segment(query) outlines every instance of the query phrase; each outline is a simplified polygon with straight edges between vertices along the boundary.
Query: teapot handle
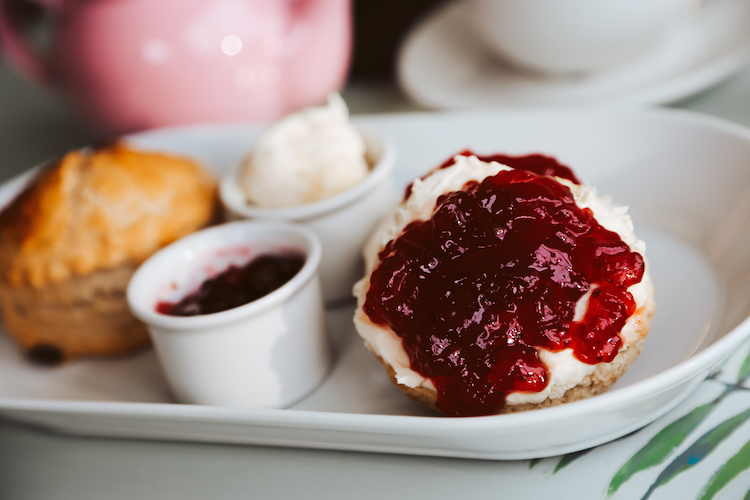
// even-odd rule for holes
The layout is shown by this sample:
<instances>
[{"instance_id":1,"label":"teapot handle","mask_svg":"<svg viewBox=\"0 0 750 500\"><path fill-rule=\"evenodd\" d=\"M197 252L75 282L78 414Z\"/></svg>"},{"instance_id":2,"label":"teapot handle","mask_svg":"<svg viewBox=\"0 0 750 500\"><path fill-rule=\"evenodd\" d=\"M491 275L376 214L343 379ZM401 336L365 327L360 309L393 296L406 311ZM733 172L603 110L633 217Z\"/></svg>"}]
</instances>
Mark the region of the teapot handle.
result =
<instances>
[{"instance_id":1,"label":"teapot handle","mask_svg":"<svg viewBox=\"0 0 750 500\"><path fill-rule=\"evenodd\" d=\"M8 14L12 0L0 0L0 51L11 63L14 67L27 76L41 84L49 86L52 82L52 75L46 62L42 57L31 50L23 38L20 27L14 25ZM55 10L59 7L61 0L28 0L38 4L44 8Z\"/></svg>"}]
</instances>

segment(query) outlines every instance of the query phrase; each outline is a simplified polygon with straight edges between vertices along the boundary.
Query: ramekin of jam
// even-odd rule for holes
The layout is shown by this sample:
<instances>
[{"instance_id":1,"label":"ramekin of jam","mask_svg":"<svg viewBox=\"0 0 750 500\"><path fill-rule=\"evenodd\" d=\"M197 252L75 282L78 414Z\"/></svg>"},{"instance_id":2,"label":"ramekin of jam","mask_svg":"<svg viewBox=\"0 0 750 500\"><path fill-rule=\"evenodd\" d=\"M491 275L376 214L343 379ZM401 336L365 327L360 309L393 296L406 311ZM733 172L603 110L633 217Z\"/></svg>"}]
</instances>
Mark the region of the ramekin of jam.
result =
<instances>
[{"instance_id":1,"label":"ramekin of jam","mask_svg":"<svg viewBox=\"0 0 750 500\"><path fill-rule=\"evenodd\" d=\"M370 171L363 180L347 190L315 202L281 208L262 207L248 203L239 184L241 169L239 164L231 167L220 182L220 195L222 203L229 218L240 219L282 220L301 224L311 229L320 237L324 249L320 267L321 281L324 299L329 305L352 299L352 286L364 273L360 246L379 219L396 205L399 195L393 181L392 174L396 157L396 148L392 139L376 130L357 126L366 146L366 158ZM300 182L313 182L309 179L300 179Z\"/></svg>"},{"instance_id":2,"label":"ramekin of jam","mask_svg":"<svg viewBox=\"0 0 750 500\"><path fill-rule=\"evenodd\" d=\"M281 222L241 221L216 226L190 235L157 252L138 269L128 286L127 299L133 313L147 325L161 366L177 400L184 403L251 408L283 408L299 400L316 388L328 373L331 358L324 320L324 309L318 274L321 252L320 240L312 231L299 225Z\"/></svg>"}]
</instances>

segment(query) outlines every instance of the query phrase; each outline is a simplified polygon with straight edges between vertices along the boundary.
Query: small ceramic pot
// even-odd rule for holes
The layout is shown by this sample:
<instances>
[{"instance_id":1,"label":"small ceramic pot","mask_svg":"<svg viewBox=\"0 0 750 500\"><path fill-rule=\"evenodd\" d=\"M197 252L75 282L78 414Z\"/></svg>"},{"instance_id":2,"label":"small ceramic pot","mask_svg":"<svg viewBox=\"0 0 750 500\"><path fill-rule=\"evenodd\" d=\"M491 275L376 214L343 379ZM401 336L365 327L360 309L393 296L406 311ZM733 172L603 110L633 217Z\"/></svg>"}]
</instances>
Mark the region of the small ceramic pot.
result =
<instances>
[{"instance_id":1,"label":"small ceramic pot","mask_svg":"<svg viewBox=\"0 0 750 500\"><path fill-rule=\"evenodd\" d=\"M369 174L362 182L339 194L316 202L288 208L263 208L248 203L239 185L240 165L236 165L221 179L220 196L230 218L245 218L293 221L304 225L314 231L321 239L323 251L320 270L324 300L329 304L352 299L352 288L355 282L362 277L364 270L361 252L364 241L379 219L398 201L393 183L392 175L396 154L392 140L372 130L360 129L366 144L368 159L372 166Z\"/></svg>"},{"instance_id":2,"label":"small ceramic pot","mask_svg":"<svg viewBox=\"0 0 750 500\"><path fill-rule=\"evenodd\" d=\"M283 408L301 399L319 385L328 372L331 360L318 277L321 249L319 240L312 231L300 226L283 223L242 221L225 224L194 233L157 252L138 269L128 286L127 299L132 312L148 326L159 361L177 400L184 403L254 408ZM198 288L205 279L221 272L231 265L242 265L260 254L290 251L301 252L306 257L302 269L289 281L271 293L244 305L216 313L193 316L173 316L156 312L159 302L175 302Z\"/></svg>"}]
</instances>

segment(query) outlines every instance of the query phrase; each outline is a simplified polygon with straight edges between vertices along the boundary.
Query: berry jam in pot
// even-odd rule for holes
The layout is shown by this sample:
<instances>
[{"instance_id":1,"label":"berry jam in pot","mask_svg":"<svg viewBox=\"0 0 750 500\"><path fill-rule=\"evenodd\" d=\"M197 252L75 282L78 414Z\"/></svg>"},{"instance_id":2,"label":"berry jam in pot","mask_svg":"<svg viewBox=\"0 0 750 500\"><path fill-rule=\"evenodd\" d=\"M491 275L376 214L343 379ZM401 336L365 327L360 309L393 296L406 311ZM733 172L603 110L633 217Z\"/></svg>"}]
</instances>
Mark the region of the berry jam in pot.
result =
<instances>
[{"instance_id":1,"label":"berry jam in pot","mask_svg":"<svg viewBox=\"0 0 750 500\"><path fill-rule=\"evenodd\" d=\"M305 262L305 256L295 252L260 255L242 267L232 266L216 276L203 282L199 288L176 303L166 302L159 302L156 307L157 312L174 316L191 316L216 313L237 307L258 299L276 290L293 278L301 269Z\"/></svg>"},{"instance_id":2,"label":"berry jam in pot","mask_svg":"<svg viewBox=\"0 0 750 500\"><path fill-rule=\"evenodd\" d=\"M621 347L620 330L635 311L635 301L626 288L641 281L645 270L644 260L614 233L600 226L590 210L577 207L570 189L551 177L536 174L527 170L504 170L479 182L468 182L463 190L440 195L431 219L412 222L379 253L380 263L372 273L363 311L373 323L389 327L401 338L412 369L433 381L437 391L437 407L447 415L493 415L503 407L507 393L518 391L543 391L550 377L539 356L539 347L553 351L571 348L576 359L589 364L612 361ZM576 303L586 295L588 308L582 318L575 318Z\"/></svg>"}]
</instances>

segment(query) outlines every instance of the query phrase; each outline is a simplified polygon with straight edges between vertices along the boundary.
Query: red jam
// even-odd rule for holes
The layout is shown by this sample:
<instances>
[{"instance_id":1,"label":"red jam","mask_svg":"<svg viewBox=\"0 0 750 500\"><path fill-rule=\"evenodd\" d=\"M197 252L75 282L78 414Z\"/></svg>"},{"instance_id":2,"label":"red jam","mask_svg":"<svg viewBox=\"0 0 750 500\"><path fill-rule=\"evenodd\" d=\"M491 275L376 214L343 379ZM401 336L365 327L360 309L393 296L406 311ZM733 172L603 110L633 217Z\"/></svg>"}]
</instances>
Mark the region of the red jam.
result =
<instances>
[{"instance_id":1,"label":"red jam","mask_svg":"<svg viewBox=\"0 0 750 500\"><path fill-rule=\"evenodd\" d=\"M258 299L279 288L290 280L298 273L305 263L305 256L298 253L286 253L282 254L267 254L259 256L242 267L232 266L218 275L203 282L199 289L189 294L177 303L159 302L156 307L156 312L174 316L190 316L216 313L237 307Z\"/></svg>"},{"instance_id":2,"label":"red jam","mask_svg":"<svg viewBox=\"0 0 750 500\"><path fill-rule=\"evenodd\" d=\"M502 164L517 170L526 170L541 175L555 176L569 180L575 184L581 184L579 180L570 168L558 162L555 158L540 154L533 154L517 156L513 156L501 154L489 155L477 155L470 150L466 149L457 154L461 156L476 156L479 160L487 162L495 161ZM453 155L437 167L438 170L452 166L455 162ZM406 190L404 199L408 199L411 193L412 184L408 184Z\"/></svg>"},{"instance_id":3,"label":"red jam","mask_svg":"<svg viewBox=\"0 0 750 500\"><path fill-rule=\"evenodd\" d=\"M363 310L374 323L390 327L402 340L413 370L432 380L438 392L437 405L444 414L462 416L495 414L504 406L506 394L516 391L541 391L547 386L549 375L537 352L540 347L553 351L571 348L576 358L585 363L611 362L622 344L618 333L635 310L635 303L627 288L641 280L645 269L642 255L632 252L619 236L598 224L590 210L578 208L570 190L553 178L522 170L510 170L464 186L464 190L439 196L431 220L411 222L397 239L390 241L379 255L381 262L373 273ZM581 321L574 321L575 304L592 286L596 287L591 295L587 313Z\"/></svg>"}]
</instances>

